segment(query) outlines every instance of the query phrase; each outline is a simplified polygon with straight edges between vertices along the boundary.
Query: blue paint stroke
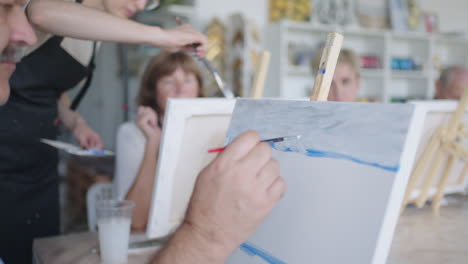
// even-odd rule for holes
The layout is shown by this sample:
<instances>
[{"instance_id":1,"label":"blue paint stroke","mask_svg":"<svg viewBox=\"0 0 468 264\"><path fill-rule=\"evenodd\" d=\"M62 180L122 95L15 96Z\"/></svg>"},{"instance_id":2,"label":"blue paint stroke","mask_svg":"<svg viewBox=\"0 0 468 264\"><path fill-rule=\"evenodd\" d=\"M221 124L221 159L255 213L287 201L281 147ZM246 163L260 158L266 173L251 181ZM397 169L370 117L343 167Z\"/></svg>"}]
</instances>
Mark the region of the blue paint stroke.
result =
<instances>
[{"instance_id":1,"label":"blue paint stroke","mask_svg":"<svg viewBox=\"0 0 468 264\"><path fill-rule=\"evenodd\" d=\"M382 169L385 170L393 172L398 172L399 170L399 165L395 166L390 166L382 165L378 163L365 161L351 156L338 153L331 152L327 152L310 149L306 149L306 155L312 157L325 157L339 159L343 159L351 161L357 163Z\"/></svg>"},{"instance_id":2,"label":"blue paint stroke","mask_svg":"<svg viewBox=\"0 0 468 264\"><path fill-rule=\"evenodd\" d=\"M305 153L297 149L293 149L289 147L283 148L279 147L275 144L270 144L271 147L276 150L286 152L293 152L303 154L310 157L321 157L339 159L349 160L349 161L381 169L393 172L398 172L400 168L399 165L395 166L388 166L373 162L365 161L352 156L347 155L333 152L322 151L318 150L310 149L304 149Z\"/></svg>"},{"instance_id":3,"label":"blue paint stroke","mask_svg":"<svg viewBox=\"0 0 468 264\"><path fill-rule=\"evenodd\" d=\"M245 253L250 256L257 256L264 260L265 261L270 264L287 264L287 263L281 260L280 260L273 256L269 253L261 249L260 249L248 242L244 242L240 247L241 250Z\"/></svg>"}]
</instances>

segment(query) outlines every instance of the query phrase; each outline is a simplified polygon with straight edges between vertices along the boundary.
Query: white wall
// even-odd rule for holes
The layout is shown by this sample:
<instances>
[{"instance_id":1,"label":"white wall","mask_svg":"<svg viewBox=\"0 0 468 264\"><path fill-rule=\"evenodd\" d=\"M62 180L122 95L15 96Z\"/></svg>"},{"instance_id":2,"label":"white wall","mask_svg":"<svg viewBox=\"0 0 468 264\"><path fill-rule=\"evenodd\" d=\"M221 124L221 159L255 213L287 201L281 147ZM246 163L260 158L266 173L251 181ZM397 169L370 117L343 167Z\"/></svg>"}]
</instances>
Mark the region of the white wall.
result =
<instances>
[{"instance_id":1,"label":"white wall","mask_svg":"<svg viewBox=\"0 0 468 264\"><path fill-rule=\"evenodd\" d=\"M268 0L196 0L197 10L196 12L201 25L204 25L213 18L216 17L222 18L237 12L242 12L248 17L254 19L258 26L262 27L266 24L268 16Z\"/></svg>"},{"instance_id":2,"label":"white wall","mask_svg":"<svg viewBox=\"0 0 468 264\"><path fill-rule=\"evenodd\" d=\"M242 12L255 20L258 24L258 26L262 26L266 24L268 20L268 0L195 0L197 3L197 13L203 25L212 18L217 16L220 17L228 15L237 12ZM438 13L440 20L440 27L442 31L463 31L468 32L468 17L467 13L468 7L468 1L464 0L420 0L423 10Z\"/></svg>"},{"instance_id":3,"label":"white wall","mask_svg":"<svg viewBox=\"0 0 468 264\"><path fill-rule=\"evenodd\" d=\"M434 12L439 14L440 27L441 31L463 31L468 33L468 1L464 0L420 0L423 10L428 11Z\"/></svg>"}]
</instances>

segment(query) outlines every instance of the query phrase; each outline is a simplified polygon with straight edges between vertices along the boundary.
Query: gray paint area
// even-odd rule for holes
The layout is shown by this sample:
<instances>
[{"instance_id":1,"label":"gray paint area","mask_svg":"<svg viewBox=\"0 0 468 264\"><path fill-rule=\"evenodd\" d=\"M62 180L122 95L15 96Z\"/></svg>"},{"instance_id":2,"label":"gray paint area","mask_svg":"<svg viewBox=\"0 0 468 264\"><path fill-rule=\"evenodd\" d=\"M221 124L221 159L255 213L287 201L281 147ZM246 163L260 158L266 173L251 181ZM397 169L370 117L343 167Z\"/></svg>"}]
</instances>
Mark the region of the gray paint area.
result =
<instances>
[{"instance_id":1,"label":"gray paint area","mask_svg":"<svg viewBox=\"0 0 468 264\"><path fill-rule=\"evenodd\" d=\"M240 263L253 264L270 263L274 264L289 263L350 263L361 264L372 263L378 241L392 238L385 231L386 237L381 234L385 214L395 180L395 172L343 159L320 157L310 157L301 153L274 151L274 156L281 164L281 174L288 185L287 193L248 241L256 247L258 254L248 255L245 250L236 250L227 263L229 264ZM396 105L345 103L331 103L261 100L263 101L239 100L234 111L227 138L233 138L242 132L251 129L258 130L263 138L301 134L304 148L314 148L341 153L384 163L398 163L406 138L406 134L412 114L412 106Z\"/></svg>"},{"instance_id":2,"label":"gray paint area","mask_svg":"<svg viewBox=\"0 0 468 264\"><path fill-rule=\"evenodd\" d=\"M264 139L276 137L302 135L300 142L305 149L311 149L326 152L337 153L365 161L393 167L398 166L400 157L414 106L405 104L392 105L387 104L319 102L276 100L257 100L239 99L236 104L231 124L227 135L228 141L246 130L253 129L259 132Z\"/></svg>"}]
</instances>

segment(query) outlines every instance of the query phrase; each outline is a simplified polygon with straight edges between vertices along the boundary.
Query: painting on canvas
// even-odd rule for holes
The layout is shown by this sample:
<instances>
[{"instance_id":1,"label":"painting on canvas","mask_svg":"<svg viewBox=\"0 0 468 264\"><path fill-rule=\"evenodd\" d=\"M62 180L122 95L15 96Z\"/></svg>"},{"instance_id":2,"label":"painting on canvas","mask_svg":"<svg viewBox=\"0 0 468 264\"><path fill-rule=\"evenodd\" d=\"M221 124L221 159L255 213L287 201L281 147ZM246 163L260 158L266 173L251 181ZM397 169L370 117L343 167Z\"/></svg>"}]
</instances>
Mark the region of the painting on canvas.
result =
<instances>
[{"instance_id":1,"label":"painting on canvas","mask_svg":"<svg viewBox=\"0 0 468 264\"><path fill-rule=\"evenodd\" d=\"M387 256L416 148L411 142L415 140L419 129L412 120L415 112L412 105L316 102L265 100L256 101L241 99L236 104L227 136L227 143L243 132L252 129L258 131L264 139L284 136L301 135L300 145L275 149L274 156L281 165L281 173L288 186L285 196L251 237L231 257L227 263L231 264L238 263L254 264L271 263L384 263Z\"/></svg>"}]
</instances>

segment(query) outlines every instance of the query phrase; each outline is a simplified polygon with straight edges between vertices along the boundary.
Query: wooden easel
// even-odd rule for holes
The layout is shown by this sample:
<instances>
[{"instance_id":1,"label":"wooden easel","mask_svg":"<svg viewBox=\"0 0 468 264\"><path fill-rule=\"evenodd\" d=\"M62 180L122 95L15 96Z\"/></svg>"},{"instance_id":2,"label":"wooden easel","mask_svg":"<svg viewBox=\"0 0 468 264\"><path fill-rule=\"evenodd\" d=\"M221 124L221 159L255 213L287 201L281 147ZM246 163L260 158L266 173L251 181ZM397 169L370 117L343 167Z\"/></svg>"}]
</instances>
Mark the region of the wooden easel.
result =
<instances>
[{"instance_id":1,"label":"wooden easel","mask_svg":"<svg viewBox=\"0 0 468 264\"><path fill-rule=\"evenodd\" d=\"M258 99L262 97L263 95L265 81L267 74L271 55L270 52L265 51L261 51L263 52L260 52L259 59L256 68L254 80L252 90L252 98Z\"/></svg>"},{"instance_id":2,"label":"wooden easel","mask_svg":"<svg viewBox=\"0 0 468 264\"><path fill-rule=\"evenodd\" d=\"M432 136L426 148L421 155L416 164L407 187L401 211L410 203L416 203L417 208L422 208L429 199L432 198L432 209L434 214L438 214L444 193L454 161L461 158L465 163L463 170L457 182L459 185L464 184L465 176L468 172L468 150L462 145L463 139L468 137L468 131L461 122L468 104L468 87L467 87L448 125L442 125L438 127ZM447 157L440 181L437 185L434 197L429 197L429 193L431 188L434 184L436 176L443 162L445 157ZM416 199L410 200L411 196L421 178L421 176L426 169L428 169L427 177L423 179L422 191Z\"/></svg>"},{"instance_id":3,"label":"wooden easel","mask_svg":"<svg viewBox=\"0 0 468 264\"><path fill-rule=\"evenodd\" d=\"M339 54L340 53L343 40L343 36L338 33L329 33L321 57L319 72L316 77L311 97L310 98L311 101L327 101L329 91L331 83L336 66ZM265 81L271 56L270 52L262 51L259 57L259 61L256 70L252 93L252 98L261 98L263 95Z\"/></svg>"},{"instance_id":4,"label":"wooden easel","mask_svg":"<svg viewBox=\"0 0 468 264\"><path fill-rule=\"evenodd\" d=\"M343 35L336 33L329 33L322 53L320 62L319 67L319 71L316 75L314 86L312 91L312 95L310 98L311 101L327 101L329 91L338 59L343 41Z\"/></svg>"}]
</instances>

